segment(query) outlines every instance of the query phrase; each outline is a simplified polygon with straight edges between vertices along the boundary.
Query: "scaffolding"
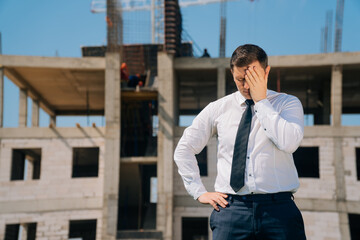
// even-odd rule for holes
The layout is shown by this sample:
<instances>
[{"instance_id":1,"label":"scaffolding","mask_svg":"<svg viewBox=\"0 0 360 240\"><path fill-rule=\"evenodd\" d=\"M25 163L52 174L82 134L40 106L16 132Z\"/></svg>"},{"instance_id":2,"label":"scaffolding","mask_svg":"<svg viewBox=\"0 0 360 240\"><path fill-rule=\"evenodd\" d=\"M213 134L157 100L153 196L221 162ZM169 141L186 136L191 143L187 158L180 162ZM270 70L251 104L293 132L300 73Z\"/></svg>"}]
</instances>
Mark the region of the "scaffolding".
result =
<instances>
[{"instance_id":1,"label":"scaffolding","mask_svg":"<svg viewBox=\"0 0 360 240\"><path fill-rule=\"evenodd\" d=\"M107 46L108 44L107 51L110 52L114 52L119 51L119 48L122 44L123 37L122 22L122 18L121 9L116 0L107 0L107 14L106 18L107 24Z\"/></svg>"}]
</instances>

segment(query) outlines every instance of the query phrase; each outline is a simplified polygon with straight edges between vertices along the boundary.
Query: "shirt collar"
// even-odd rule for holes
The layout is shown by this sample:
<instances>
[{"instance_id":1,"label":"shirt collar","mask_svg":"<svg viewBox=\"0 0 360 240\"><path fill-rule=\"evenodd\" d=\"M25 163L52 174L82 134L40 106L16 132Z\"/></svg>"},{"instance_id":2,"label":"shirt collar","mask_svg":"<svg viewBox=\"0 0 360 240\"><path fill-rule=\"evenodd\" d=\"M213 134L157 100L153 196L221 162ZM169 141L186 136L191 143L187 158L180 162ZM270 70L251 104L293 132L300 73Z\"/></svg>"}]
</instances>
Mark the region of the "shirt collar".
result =
<instances>
[{"instance_id":1,"label":"shirt collar","mask_svg":"<svg viewBox=\"0 0 360 240\"><path fill-rule=\"evenodd\" d=\"M245 104L246 98L239 92L241 91L236 91L236 94L235 92L236 99L240 105L241 105ZM267 90L267 98L269 98L272 94L273 96L273 91L272 91L268 89Z\"/></svg>"}]
</instances>

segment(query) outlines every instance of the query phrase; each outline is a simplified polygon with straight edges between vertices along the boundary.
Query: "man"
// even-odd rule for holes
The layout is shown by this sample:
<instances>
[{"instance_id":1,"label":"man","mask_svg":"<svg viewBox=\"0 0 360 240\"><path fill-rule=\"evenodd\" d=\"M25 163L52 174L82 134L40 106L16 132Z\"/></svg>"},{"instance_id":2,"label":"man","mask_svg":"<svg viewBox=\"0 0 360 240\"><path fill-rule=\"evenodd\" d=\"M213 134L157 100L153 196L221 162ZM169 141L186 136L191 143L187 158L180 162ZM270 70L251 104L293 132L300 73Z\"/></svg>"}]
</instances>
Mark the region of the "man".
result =
<instances>
[{"instance_id":1,"label":"man","mask_svg":"<svg viewBox=\"0 0 360 240\"><path fill-rule=\"evenodd\" d=\"M203 58L210 58L210 54L208 52L206 48L205 48L202 56L200 57Z\"/></svg>"},{"instance_id":2,"label":"man","mask_svg":"<svg viewBox=\"0 0 360 240\"><path fill-rule=\"evenodd\" d=\"M210 226L213 232L213 240L272 239L301 240L306 239L304 229L303 219L299 210L294 203L292 194L299 188L299 181L292 154L298 147L303 137L304 126L302 105L296 97L282 93L278 93L267 89L267 84L270 67L267 62L267 56L264 50L255 45L246 44L238 47L232 55L230 63L231 72L238 91L209 104L201 112L194 120L191 126L186 129L175 150L174 158L186 189L188 193L201 203L212 205L214 209L210 217ZM218 140L217 163L217 175L215 183L215 192L208 192L201 181L198 167L195 156L205 147L208 141L213 136L217 136Z\"/></svg>"}]
</instances>

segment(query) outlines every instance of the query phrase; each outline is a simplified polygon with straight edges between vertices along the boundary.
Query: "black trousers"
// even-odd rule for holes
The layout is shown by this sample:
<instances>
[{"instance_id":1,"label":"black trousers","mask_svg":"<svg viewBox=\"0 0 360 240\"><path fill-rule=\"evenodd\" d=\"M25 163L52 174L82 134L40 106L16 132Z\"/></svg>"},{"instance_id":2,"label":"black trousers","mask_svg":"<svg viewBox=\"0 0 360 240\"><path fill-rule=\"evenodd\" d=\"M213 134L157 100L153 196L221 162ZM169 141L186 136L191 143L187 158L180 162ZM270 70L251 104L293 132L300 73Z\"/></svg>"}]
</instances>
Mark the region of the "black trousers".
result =
<instances>
[{"instance_id":1,"label":"black trousers","mask_svg":"<svg viewBox=\"0 0 360 240\"><path fill-rule=\"evenodd\" d=\"M302 240L306 239L302 215L293 200L292 192L283 192L272 194L254 194L242 196L228 194L228 198L226 199L229 203L226 208L219 207L220 211L218 212L214 209L210 217L210 226L213 233L213 240L282 240Z\"/></svg>"}]
</instances>

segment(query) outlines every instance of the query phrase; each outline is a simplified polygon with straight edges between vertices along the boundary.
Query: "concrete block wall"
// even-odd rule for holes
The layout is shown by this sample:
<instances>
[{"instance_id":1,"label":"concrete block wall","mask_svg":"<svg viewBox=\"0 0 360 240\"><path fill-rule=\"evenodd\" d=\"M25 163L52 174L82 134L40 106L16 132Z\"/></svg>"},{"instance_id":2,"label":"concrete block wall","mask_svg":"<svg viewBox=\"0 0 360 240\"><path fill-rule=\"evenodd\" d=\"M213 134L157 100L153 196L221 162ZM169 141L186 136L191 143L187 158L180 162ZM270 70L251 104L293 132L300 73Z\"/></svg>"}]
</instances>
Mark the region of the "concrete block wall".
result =
<instances>
[{"instance_id":1,"label":"concrete block wall","mask_svg":"<svg viewBox=\"0 0 360 240\"><path fill-rule=\"evenodd\" d=\"M307 239L312 240L340 240L341 238L339 218L339 214L335 212L330 212L302 211L303 218L305 223L305 230Z\"/></svg>"},{"instance_id":2,"label":"concrete block wall","mask_svg":"<svg viewBox=\"0 0 360 240\"><path fill-rule=\"evenodd\" d=\"M104 153L104 140L100 138L95 139L5 139L1 140L0 170L0 202L5 201L33 200L50 199L83 198L102 198L103 178L104 174L103 169L104 161L103 157ZM29 180L24 181L18 180L14 181L10 181L11 170L12 152L13 148L41 148L41 171L39 180ZM98 177L84 178L72 178L72 147L99 147L99 173Z\"/></svg>"},{"instance_id":3,"label":"concrete block wall","mask_svg":"<svg viewBox=\"0 0 360 240\"><path fill-rule=\"evenodd\" d=\"M93 219L97 219L97 239L101 239L103 197L104 159L104 138L46 138L42 139L1 139L0 164L0 240L4 237L6 224L37 222L37 239L68 239L69 220ZM10 181L12 154L14 148L22 149L27 148L41 148L41 168L40 179L36 180L23 180ZM72 157L74 147L99 147L99 170L98 177L80 178L72 178Z\"/></svg>"},{"instance_id":4,"label":"concrete block wall","mask_svg":"<svg viewBox=\"0 0 360 240\"><path fill-rule=\"evenodd\" d=\"M334 143L332 138L304 138L301 143L300 147L319 147L319 164L320 178L300 178L300 187L295 196L298 198L325 199L335 199L336 183L334 158L333 153Z\"/></svg>"},{"instance_id":5,"label":"concrete block wall","mask_svg":"<svg viewBox=\"0 0 360 240\"><path fill-rule=\"evenodd\" d=\"M360 201L360 182L357 178L356 157L356 148L360 148L360 137L356 138L344 138L343 141L343 145L344 167L345 175L346 195L346 199L352 201ZM358 212L360 211L359 209Z\"/></svg>"},{"instance_id":6,"label":"concrete block wall","mask_svg":"<svg viewBox=\"0 0 360 240\"><path fill-rule=\"evenodd\" d=\"M76 210L74 211L61 211L34 213L20 213L12 214L14 213L4 214L0 214L0 239L4 239L5 235L5 228L6 224L11 224L28 223L37 222L36 236L36 240L67 240L69 235L69 220L80 220L95 219L97 220L96 233L96 239L101 240L102 214L102 210L84 210L80 211Z\"/></svg>"}]
</instances>

